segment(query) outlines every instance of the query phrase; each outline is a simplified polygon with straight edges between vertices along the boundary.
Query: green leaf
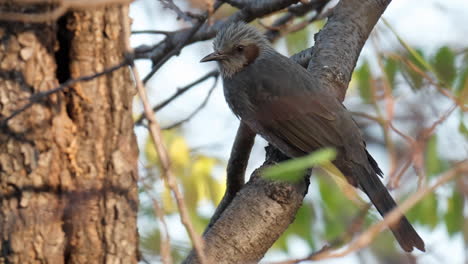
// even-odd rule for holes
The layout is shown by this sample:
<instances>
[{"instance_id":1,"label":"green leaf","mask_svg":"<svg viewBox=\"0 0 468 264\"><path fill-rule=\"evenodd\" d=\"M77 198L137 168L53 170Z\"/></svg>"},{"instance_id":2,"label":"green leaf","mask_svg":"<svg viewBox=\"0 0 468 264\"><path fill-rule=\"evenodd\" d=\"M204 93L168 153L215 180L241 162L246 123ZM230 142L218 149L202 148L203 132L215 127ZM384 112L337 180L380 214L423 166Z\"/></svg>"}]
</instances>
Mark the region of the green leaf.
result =
<instances>
[{"instance_id":1,"label":"green leaf","mask_svg":"<svg viewBox=\"0 0 468 264\"><path fill-rule=\"evenodd\" d=\"M451 236L458 232L462 231L464 219L463 211L464 205L464 199L461 193L456 190L454 190L451 197L448 200L448 208L444 218L447 230L450 236Z\"/></svg>"},{"instance_id":2,"label":"green leaf","mask_svg":"<svg viewBox=\"0 0 468 264\"><path fill-rule=\"evenodd\" d=\"M305 28L299 31L291 33L286 36L286 43L289 54L294 54L303 50L309 47L309 31L307 27L305 27Z\"/></svg>"},{"instance_id":3,"label":"green leaf","mask_svg":"<svg viewBox=\"0 0 468 264\"><path fill-rule=\"evenodd\" d=\"M459 76L458 84L457 84L455 89L455 93L459 96L465 91L468 89L468 66L465 66L465 67L461 69L460 73L458 74ZM462 102L466 102L466 100L462 100ZM463 99L462 97L461 99ZM466 92L465 93L466 95Z\"/></svg>"},{"instance_id":4,"label":"green leaf","mask_svg":"<svg viewBox=\"0 0 468 264\"><path fill-rule=\"evenodd\" d=\"M406 80L410 86L412 90L418 90L422 87L423 83L423 77L414 71L410 69L405 65L402 65L402 73Z\"/></svg>"},{"instance_id":5,"label":"green leaf","mask_svg":"<svg viewBox=\"0 0 468 264\"><path fill-rule=\"evenodd\" d=\"M422 49L411 49L411 50L408 55L408 59L413 63L420 69L423 71L431 71L432 67L430 65L426 60L424 57L425 57L424 52Z\"/></svg>"},{"instance_id":6,"label":"green leaf","mask_svg":"<svg viewBox=\"0 0 468 264\"><path fill-rule=\"evenodd\" d=\"M356 77L358 82L358 86L360 95L364 102L369 103L371 103L373 98L372 93L372 78L368 62L366 61L355 71L355 75Z\"/></svg>"},{"instance_id":7,"label":"green leaf","mask_svg":"<svg viewBox=\"0 0 468 264\"><path fill-rule=\"evenodd\" d=\"M288 243L288 239L293 236L296 236L306 241L310 247L312 251L315 249L315 244L314 237L316 237L312 235L312 224L315 218L314 212L309 204L305 203L299 208L294 221L286 230L275 243L272 248L278 249L284 252L288 252L289 250L290 243Z\"/></svg>"},{"instance_id":8,"label":"green leaf","mask_svg":"<svg viewBox=\"0 0 468 264\"><path fill-rule=\"evenodd\" d=\"M463 135L468 139L468 129L464 123L463 120L460 120L459 128L459 132Z\"/></svg>"},{"instance_id":9,"label":"green leaf","mask_svg":"<svg viewBox=\"0 0 468 264\"><path fill-rule=\"evenodd\" d=\"M425 161L426 170L429 176L433 176L438 174L442 172L445 168L443 162L440 158L438 153L437 144L437 135L435 134L431 136L431 137L428 141L426 146Z\"/></svg>"},{"instance_id":10,"label":"green leaf","mask_svg":"<svg viewBox=\"0 0 468 264\"><path fill-rule=\"evenodd\" d=\"M410 220L410 222L420 223L420 224L434 229L438 222L439 218L438 219L437 208L438 202L436 197L434 193L432 193L426 197L409 211L406 215Z\"/></svg>"},{"instance_id":11,"label":"green leaf","mask_svg":"<svg viewBox=\"0 0 468 264\"><path fill-rule=\"evenodd\" d=\"M398 65L397 61L392 58L387 58L385 61L384 70L388 81L392 89L394 88L395 84L395 77L398 70Z\"/></svg>"},{"instance_id":12,"label":"green leaf","mask_svg":"<svg viewBox=\"0 0 468 264\"><path fill-rule=\"evenodd\" d=\"M331 179L326 176L320 176L322 177L317 177L322 201L323 213L325 226L324 239L331 240L335 239L343 233L351 222L358 209L356 205L351 202Z\"/></svg>"},{"instance_id":13,"label":"green leaf","mask_svg":"<svg viewBox=\"0 0 468 264\"><path fill-rule=\"evenodd\" d=\"M274 166L266 168L263 172L264 177L271 180L280 180L290 182L295 182L299 180L303 177L305 170L315 166L322 165L334 159L336 155L336 151L331 148L323 148L312 153L306 156L282 162Z\"/></svg>"},{"instance_id":14,"label":"green leaf","mask_svg":"<svg viewBox=\"0 0 468 264\"><path fill-rule=\"evenodd\" d=\"M455 59L455 55L446 45L438 50L436 54L433 59L433 64L436 75L440 81L450 86L452 85L454 81L456 76Z\"/></svg>"}]
</instances>

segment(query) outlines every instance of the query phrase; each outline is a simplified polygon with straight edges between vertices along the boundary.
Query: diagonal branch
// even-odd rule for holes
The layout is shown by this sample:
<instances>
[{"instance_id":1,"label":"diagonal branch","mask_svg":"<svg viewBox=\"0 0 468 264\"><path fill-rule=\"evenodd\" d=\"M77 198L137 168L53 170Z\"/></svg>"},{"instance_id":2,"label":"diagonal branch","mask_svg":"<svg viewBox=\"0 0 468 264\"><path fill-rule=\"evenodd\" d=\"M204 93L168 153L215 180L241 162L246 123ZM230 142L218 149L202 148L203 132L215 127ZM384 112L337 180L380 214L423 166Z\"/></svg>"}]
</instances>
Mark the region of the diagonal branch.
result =
<instances>
[{"instance_id":1,"label":"diagonal branch","mask_svg":"<svg viewBox=\"0 0 468 264\"><path fill-rule=\"evenodd\" d=\"M207 95L203 101L190 115L183 119L167 127L161 128L164 130L172 129L173 128L179 126L184 123L188 121L194 117L199 111L205 107L214 90L215 89L218 82L218 77L215 77L215 80L212 86L209 90Z\"/></svg>"},{"instance_id":2,"label":"diagonal branch","mask_svg":"<svg viewBox=\"0 0 468 264\"><path fill-rule=\"evenodd\" d=\"M160 110L192 88L197 85L212 77L217 79L219 75L219 71L217 70L213 70L200 78L187 85L183 87L178 89L175 93L168 98L162 102L153 107L151 111L156 112ZM145 118L144 113L141 113L135 122L135 125L141 125L143 121Z\"/></svg>"},{"instance_id":3,"label":"diagonal branch","mask_svg":"<svg viewBox=\"0 0 468 264\"><path fill-rule=\"evenodd\" d=\"M174 0L159 0L163 6L163 7L174 11L177 15L177 19L183 18L182 19L188 22L192 22L193 18L187 13L182 11L173 1Z\"/></svg>"},{"instance_id":4,"label":"diagonal branch","mask_svg":"<svg viewBox=\"0 0 468 264\"><path fill-rule=\"evenodd\" d=\"M192 38L202 26L211 13L217 10L223 3L218 1L214 4L212 12L208 11L201 15L197 23L193 27L181 34L179 39L175 42L173 46L167 48L163 54L161 54L160 58L156 59L152 56L151 57L154 65L149 73L143 79L143 84L146 84L149 80L163 64L164 64L172 57L179 54L182 49ZM156 44L156 48L160 47L165 42L163 42ZM166 39L173 39L173 36L167 36Z\"/></svg>"},{"instance_id":5,"label":"diagonal branch","mask_svg":"<svg viewBox=\"0 0 468 264\"><path fill-rule=\"evenodd\" d=\"M170 159L167 151L162 141L162 132L159 125L154 116L150 106L147 94L138 72L134 64L132 62L131 69L137 90L144 107L145 113L149 122L148 126L148 130L155 147L160 162L163 169L163 178L171 190L175 198L177 206L178 207L182 223L186 229L195 249L197 256L202 264L207 263L204 251L204 244L200 237L196 232L192 223L190 220L188 209L184 201L183 196L176 181L176 179L171 167ZM122 24L123 32L124 30L123 39L124 45L127 53L134 53L129 43L131 34L130 27L130 22L128 16L128 7L124 7L121 14L123 19Z\"/></svg>"}]
</instances>

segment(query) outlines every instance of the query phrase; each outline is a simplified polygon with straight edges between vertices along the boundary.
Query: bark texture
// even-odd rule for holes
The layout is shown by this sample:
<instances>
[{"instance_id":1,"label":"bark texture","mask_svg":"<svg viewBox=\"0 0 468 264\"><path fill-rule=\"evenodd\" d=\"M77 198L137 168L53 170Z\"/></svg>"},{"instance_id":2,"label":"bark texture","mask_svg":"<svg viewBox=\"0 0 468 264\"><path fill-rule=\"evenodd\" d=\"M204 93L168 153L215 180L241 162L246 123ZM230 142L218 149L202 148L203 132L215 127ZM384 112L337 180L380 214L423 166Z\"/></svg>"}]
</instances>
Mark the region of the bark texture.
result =
<instances>
[{"instance_id":1,"label":"bark texture","mask_svg":"<svg viewBox=\"0 0 468 264\"><path fill-rule=\"evenodd\" d=\"M286 229L289 224L293 221L305 195L309 182L305 180L295 185L261 180L256 170L250 180L224 211L216 222L204 234L206 256L214 263L255 263L260 260L272 244ZM310 71L316 81L313 83L334 91L339 100L343 101L354 68L361 50L371 31L391 0L342 0L335 8L325 26L315 37L315 46L290 57L295 61ZM264 166L285 160L280 151L270 146L268 150ZM185 263L199 263L193 251L187 257ZM271 197L272 192L286 198L287 202L283 203ZM239 178L245 177L239 174Z\"/></svg>"},{"instance_id":2,"label":"bark texture","mask_svg":"<svg viewBox=\"0 0 468 264\"><path fill-rule=\"evenodd\" d=\"M7 126L0 129L0 263L138 263L136 218L138 204L137 187L137 147L133 131L132 110L132 97L136 93L128 69L122 69L94 80L78 84L39 103L9 121ZM40 91L50 90L67 79L98 72L123 61L123 50L120 7L106 7L88 11L79 11L68 13L57 22L38 24L14 22L0 22L0 119L4 118L27 102L26 98ZM17 6L5 5L2 10L18 12ZM29 6L28 12L37 11L35 6Z\"/></svg>"},{"instance_id":3,"label":"bark texture","mask_svg":"<svg viewBox=\"0 0 468 264\"><path fill-rule=\"evenodd\" d=\"M293 220L307 191L309 183L308 177L295 184L266 180L261 177L262 169L288 159L286 156L272 147L267 147L267 159L261 167L254 171L249 181L235 197L212 227L208 229L204 235L205 247L205 253L210 263L256 263L263 257L265 253L281 235ZM199 263L193 250L187 258L184 263Z\"/></svg>"}]
</instances>

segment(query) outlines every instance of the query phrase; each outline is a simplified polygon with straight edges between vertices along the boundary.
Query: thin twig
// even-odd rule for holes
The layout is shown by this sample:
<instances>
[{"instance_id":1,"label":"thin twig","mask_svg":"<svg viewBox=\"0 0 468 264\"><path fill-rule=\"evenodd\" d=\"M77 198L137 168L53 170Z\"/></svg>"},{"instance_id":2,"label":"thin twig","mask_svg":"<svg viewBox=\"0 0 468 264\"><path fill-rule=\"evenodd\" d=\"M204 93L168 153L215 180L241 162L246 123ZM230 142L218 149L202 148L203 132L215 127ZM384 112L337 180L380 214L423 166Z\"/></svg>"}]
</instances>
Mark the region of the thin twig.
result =
<instances>
[{"instance_id":1,"label":"thin twig","mask_svg":"<svg viewBox=\"0 0 468 264\"><path fill-rule=\"evenodd\" d=\"M190 40L197 32L202 26L205 21L208 17L210 12L206 11L202 18L200 18L196 24L187 32L186 33L185 37L174 47L168 52L164 55L164 57L155 64L151 70L143 79L143 84L146 84L153 75L158 71L160 67L166 63L172 56L177 55L179 54L181 50ZM214 6L213 9L215 12L222 4L222 2L217 1Z\"/></svg>"},{"instance_id":2,"label":"thin twig","mask_svg":"<svg viewBox=\"0 0 468 264\"><path fill-rule=\"evenodd\" d=\"M215 80L212 86L208 92L204 100L190 115L183 119L169 126L163 128L163 130L167 130L179 126L184 123L188 121L194 117L199 111L205 107L215 88L218 82L218 77L215 77Z\"/></svg>"},{"instance_id":3,"label":"thin twig","mask_svg":"<svg viewBox=\"0 0 468 264\"><path fill-rule=\"evenodd\" d=\"M80 82L92 80L93 79L113 72L123 67L124 66L129 65L129 59L127 58L122 62L116 65L106 69L101 72L96 73L91 75L82 76L74 79L70 79L63 83L57 87L47 91L39 92L33 95L26 100L30 101L22 107L16 110L6 118L0 122L0 127L6 127L8 122L13 118L19 114L26 110L35 104L44 100L49 96L58 92L62 91L70 86Z\"/></svg>"},{"instance_id":4,"label":"thin twig","mask_svg":"<svg viewBox=\"0 0 468 264\"><path fill-rule=\"evenodd\" d=\"M175 198L179 211L182 223L186 229L196 251L201 264L207 263L203 248L203 242L200 236L195 231L189 215L188 210L171 168L169 156L162 140L162 135L160 127L153 114L148 98L147 94L138 72L134 64L132 64L131 68L139 95L144 107L145 113L148 120L148 129L151 137L154 143L159 160L163 169L163 177L171 190ZM131 47L129 42L130 36L130 24L126 10L128 8L123 8L122 12L124 37L123 38L127 53L133 53L133 49Z\"/></svg>"},{"instance_id":5,"label":"thin twig","mask_svg":"<svg viewBox=\"0 0 468 264\"><path fill-rule=\"evenodd\" d=\"M390 129L389 122L392 122L394 119L395 101L394 97L392 93L392 85L387 75L388 74L382 74L384 93L384 98L386 117L381 125L383 131L385 143L387 147L389 155L390 163L389 175L393 175L397 169L397 157L395 147L390 135L389 131ZM371 38L373 47L375 51L379 67L383 73L385 73L385 67L383 61L382 55L382 51L379 50L379 46L376 39L379 36L375 33L373 38L371 34ZM379 117L383 118L381 111L378 111ZM377 101L374 101L375 106L378 108Z\"/></svg>"},{"instance_id":6,"label":"thin twig","mask_svg":"<svg viewBox=\"0 0 468 264\"><path fill-rule=\"evenodd\" d=\"M159 0L163 6L163 7L174 11L177 15L177 19L183 18L182 19L188 22L192 22L193 18L193 17L188 15L188 13L182 11L173 1L174 0Z\"/></svg>"},{"instance_id":7,"label":"thin twig","mask_svg":"<svg viewBox=\"0 0 468 264\"><path fill-rule=\"evenodd\" d=\"M131 34L157 34L166 35L166 36L170 34L172 32L167 31L155 30L134 30L136 31L132 31Z\"/></svg>"},{"instance_id":8,"label":"thin twig","mask_svg":"<svg viewBox=\"0 0 468 264\"><path fill-rule=\"evenodd\" d=\"M173 263L171 252L170 238L168 230L169 230L166 222L164 216L164 210L163 206L159 204L156 198L152 196L149 192L150 188L145 182L141 181L143 189L145 189L146 193L152 201L153 208L155 212L156 217L161 221L162 229L160 237L160 249L162 262L165 264L169 264Z\"/></svg>"},{"instance_id":9,"label":"thin twig","mask_svg":"<svg viewBox=\"0 0 468 264\"><path fill-rule=\"evenodd\" d=\"M216 78L219 76L219 72L217 69L206 74L200 78L185 86L181 88L177 89L177 91L167 99L153 107L151 111L156 112L158 111L166 106L174 100L189 90L193 87L208 79L212 77ZM135 122L135 125L141 125L145 117L144 113L141 113Z\"/></svg>"}]
</instances>

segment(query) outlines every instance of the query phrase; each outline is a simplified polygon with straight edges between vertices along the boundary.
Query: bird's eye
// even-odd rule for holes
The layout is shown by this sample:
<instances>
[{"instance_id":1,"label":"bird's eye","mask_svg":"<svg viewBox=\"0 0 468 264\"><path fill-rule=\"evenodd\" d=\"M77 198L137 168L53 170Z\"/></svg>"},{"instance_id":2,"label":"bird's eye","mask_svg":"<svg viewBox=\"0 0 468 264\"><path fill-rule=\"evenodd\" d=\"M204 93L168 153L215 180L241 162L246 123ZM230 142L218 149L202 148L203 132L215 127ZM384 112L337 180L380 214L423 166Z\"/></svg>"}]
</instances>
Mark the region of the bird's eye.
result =
<instances>
[{"instance_id":1,"label":"bird's eye","mask_svg":"<svg viewBox=\"0 0 468 264\"><path fill-rule=\"evenodd\" d=\"M239 52L243 52L244 48L244 46L243 45L240 45L236 46L236 51Z\"/></svg>"}]
</instances>

